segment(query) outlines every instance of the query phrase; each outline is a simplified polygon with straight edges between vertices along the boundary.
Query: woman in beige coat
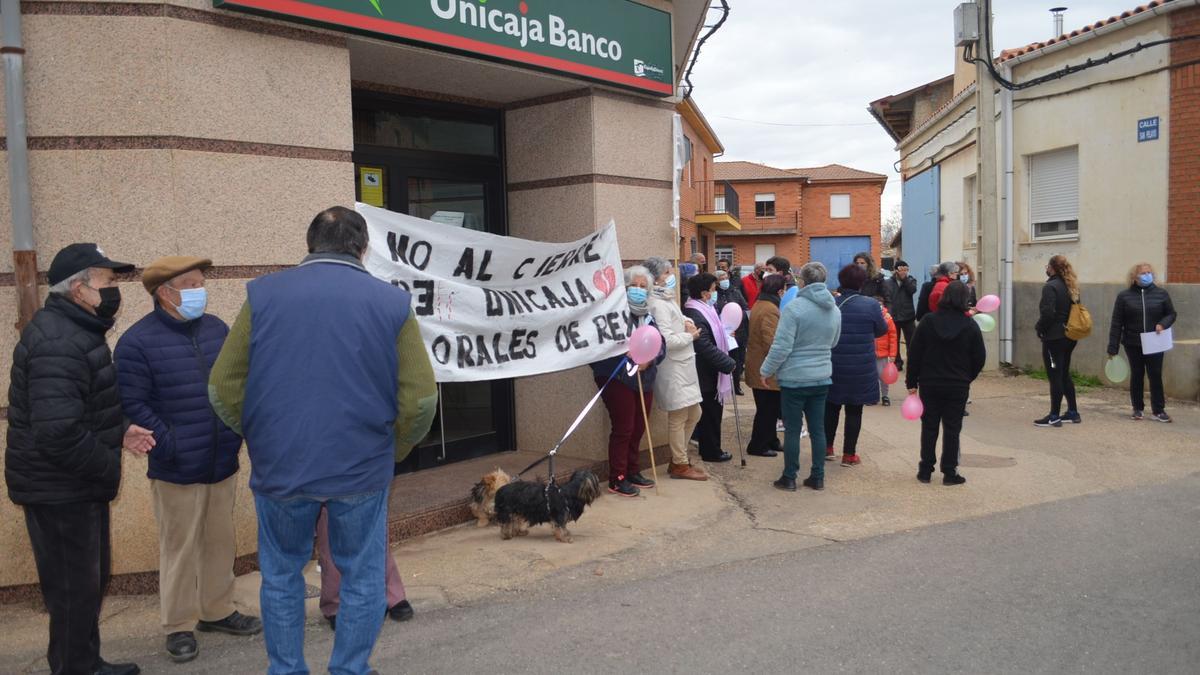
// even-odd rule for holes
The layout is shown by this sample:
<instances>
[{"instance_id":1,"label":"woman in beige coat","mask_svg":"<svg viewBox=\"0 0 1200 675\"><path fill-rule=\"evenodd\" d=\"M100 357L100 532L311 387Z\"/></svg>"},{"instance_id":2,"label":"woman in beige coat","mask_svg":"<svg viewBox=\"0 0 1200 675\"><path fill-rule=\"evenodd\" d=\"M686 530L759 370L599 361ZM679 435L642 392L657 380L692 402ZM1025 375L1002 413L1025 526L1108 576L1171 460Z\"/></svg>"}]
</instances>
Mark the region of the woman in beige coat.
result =
<instances>
[{"instance_id":1,"label":"woman in beige coat","mask_svg":"<svg viewBox=\"0 0 1200 675\"><path fill-rule=\"evenodd\" d=\"M760 371L763 362L772 345L780 318L780 300L785 289L785 278L781 275L773 275L763 279L759 299L751 313L748 341L746 352L746 382L752 389L756 407L751 436L746 451L750 456L775 457L782 448L777 435L776 425L781 416L781 395L778 383L774 378L762 378Z\"/></svg>"},{"instance_id":2,"label":"woman in beige coat","mask_svg":"<svg viewBox=\"0 0 1200 675\"><path fill-rule=\"evenodd\" d=\"M707 474L690 464L687 451L687 442L700 419L702 398L697 374L693 341L700 331L692 322L684 317L676 298L677 280L671 263L662 257L650 257L643 264L656 280L648 301L649 310L665 341L667 353L658 368L654 394L655 404L668 414L669 441L672 457L668 472L670 478L707 481Z\"/></svg>"}]
</instances>

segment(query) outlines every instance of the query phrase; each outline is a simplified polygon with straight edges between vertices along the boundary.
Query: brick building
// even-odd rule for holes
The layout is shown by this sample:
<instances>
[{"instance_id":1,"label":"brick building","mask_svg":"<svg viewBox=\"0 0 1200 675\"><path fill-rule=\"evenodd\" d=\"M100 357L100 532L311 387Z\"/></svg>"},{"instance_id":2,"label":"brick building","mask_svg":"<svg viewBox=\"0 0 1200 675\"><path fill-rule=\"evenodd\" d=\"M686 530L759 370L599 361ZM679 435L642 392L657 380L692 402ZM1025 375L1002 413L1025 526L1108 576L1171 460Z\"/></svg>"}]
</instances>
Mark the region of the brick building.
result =
<instances>
[{"instance_id":1,"label":"brick building","mask_svg":"<svg viewBox=\"0 0 1200 675\"><path fill-rule=\"evenodd\" d=\"M726 190L717 194L718 206L722 194L731 191L737 196L740 231L722 231L717 238L715 253L717 258L729 259L735 265L752 265L779 254L796 264L817 259L833 270L850 263L857 252L869 251L878 259L880 250L881 196L887 179L884 175L867 172L835 164L811 168L781 169L751 162L716 162L716 179Z\"/></svg>"},{"instance_id":2,"label":"brick building","mask_svg":"<svg viewBox=\"0 0 1200 675\"><path fill-rule=\"evenodd\" d=\"M717 234L721 232L737 231L741 226L731 214L719 212L715 207L717 194L724 194L717 190L714 178L714 158L724 153L724 147L693 99L689 98L677 104L676 109L680 115L687 149L686 158L680 183L680 227L678 249L678 260L688 260L695 252L703 253L710 262L714 259Z\"/></svg>"}]
</instances>

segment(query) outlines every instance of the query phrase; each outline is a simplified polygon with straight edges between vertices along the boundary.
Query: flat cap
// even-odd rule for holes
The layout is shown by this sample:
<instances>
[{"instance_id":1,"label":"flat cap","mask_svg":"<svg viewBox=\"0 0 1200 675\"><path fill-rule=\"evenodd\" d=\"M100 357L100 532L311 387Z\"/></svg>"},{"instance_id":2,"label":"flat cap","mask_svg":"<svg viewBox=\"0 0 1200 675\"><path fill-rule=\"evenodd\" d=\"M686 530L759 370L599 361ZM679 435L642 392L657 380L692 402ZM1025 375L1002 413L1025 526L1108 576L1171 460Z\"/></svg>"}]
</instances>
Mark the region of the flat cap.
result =
<instances>
[{"instance_id":1,"label":"flat cap","mask_svg":"<svg viewBox=\"0 0 1200 675\"><path fill-rule=\"evenodd\" d=\"M142 277L143 284L149 294L153 294L161 285L177 276L192 270L206 270L212 266L211 259L186 256L166 256L156 260L145 267Z\"/></svg>"}]
</instances>

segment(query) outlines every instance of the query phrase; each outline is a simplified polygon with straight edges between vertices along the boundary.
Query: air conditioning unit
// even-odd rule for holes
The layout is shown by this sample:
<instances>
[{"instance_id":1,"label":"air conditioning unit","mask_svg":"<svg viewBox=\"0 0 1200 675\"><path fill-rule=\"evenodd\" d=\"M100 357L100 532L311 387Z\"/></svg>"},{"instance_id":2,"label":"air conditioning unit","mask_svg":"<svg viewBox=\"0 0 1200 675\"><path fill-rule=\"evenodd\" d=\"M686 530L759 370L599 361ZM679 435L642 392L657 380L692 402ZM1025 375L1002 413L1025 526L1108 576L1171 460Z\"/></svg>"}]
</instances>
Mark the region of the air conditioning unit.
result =
<instances>
[{"instance_id":1,"label":"air conditioning unit","mask_svg":"<svg viewBox=\"0 0 1200 675\"><path fill-rule=\"evenodd\" d=\"M954 11L955 46L959 47L976 44L980 40L979 29L979 4L974 2L967 2L959 5Z\"/></svg>"}]
</instances>

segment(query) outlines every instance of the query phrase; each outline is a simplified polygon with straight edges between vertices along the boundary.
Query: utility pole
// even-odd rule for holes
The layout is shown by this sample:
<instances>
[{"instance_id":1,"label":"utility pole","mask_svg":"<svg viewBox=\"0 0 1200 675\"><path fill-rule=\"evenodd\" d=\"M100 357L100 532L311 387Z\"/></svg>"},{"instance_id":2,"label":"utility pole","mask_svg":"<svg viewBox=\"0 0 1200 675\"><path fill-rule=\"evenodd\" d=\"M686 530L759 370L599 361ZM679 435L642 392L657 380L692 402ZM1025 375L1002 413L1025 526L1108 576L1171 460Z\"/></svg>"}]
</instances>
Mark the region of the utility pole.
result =
<instances>
[{"instance_id":1,"label":"utility pole","mask_svg":"<svg viewBox=\"0 0 1200 675\"><path fill-rule=\"evenodd\" d=\"M999 245L1000 241L995 88L996 84L990 71L993 50L992 33L992 0L979 0L979 41L976 48L977 99L976 104L977 121L976 138L977 156L978 224L976 293L978 297L1000 293ZM983 335L987 349L987 368L998 367L1000 354L1000 333L994 330Z\"/></svg>"}]
</instances>

